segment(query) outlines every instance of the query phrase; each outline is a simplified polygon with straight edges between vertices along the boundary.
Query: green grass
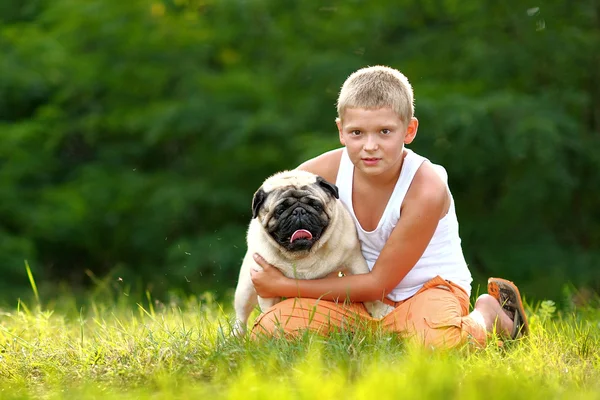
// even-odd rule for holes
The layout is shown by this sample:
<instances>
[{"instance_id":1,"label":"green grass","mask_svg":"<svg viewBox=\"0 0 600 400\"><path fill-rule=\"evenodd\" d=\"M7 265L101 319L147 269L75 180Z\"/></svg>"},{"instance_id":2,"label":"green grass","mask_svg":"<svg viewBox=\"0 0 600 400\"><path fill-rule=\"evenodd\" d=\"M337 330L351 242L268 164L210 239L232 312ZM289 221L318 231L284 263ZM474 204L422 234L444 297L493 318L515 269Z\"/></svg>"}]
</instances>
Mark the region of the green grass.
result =
<instances>
[{"instance_id":1,"label":"green grass","mask_svg":"<svg viewBox=\"0 0 600 400\"><path fill-rule=\"evenodd\" d=\"M328 338L307 334L294 341L272 340L260 342L232 339L227 335L232 317L230 305L224 308L209 296L164 304L148 301L143 305L132 306L119 301L94 302L88 307L76 306L73 299L65 299L59 304L28 307L21 302L13 309L0 310L0 399L38 398L167 399L288 399L393 399L402 398L435 399L468 398L503 399L600 398L600 311L590 306L567 313L555 311L551 301L529 308L531 335L526 339L501 345L493 339L485 350L473 351L467 348L450 351L427 351L409 346L392 335L374 331L340 332Z\"/></svg>"}]
</instances>

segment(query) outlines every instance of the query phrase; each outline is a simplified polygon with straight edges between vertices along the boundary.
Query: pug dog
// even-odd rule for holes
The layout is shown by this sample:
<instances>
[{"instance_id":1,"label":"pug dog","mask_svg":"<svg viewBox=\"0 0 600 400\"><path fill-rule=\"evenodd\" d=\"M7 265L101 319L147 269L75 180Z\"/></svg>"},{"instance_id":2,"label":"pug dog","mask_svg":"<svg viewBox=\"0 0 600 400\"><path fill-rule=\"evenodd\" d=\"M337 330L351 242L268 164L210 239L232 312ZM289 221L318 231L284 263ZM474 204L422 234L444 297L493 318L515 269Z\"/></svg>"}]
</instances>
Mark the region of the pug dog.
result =
<instances>
[{"instance_id":1,"label":"pug dog","mask_svg":"<svg viewBox=\"0 0 600 400\"><path fill-rule=\"evenodd\" d=\"M252 203L252 218L247 233L247 252L243 260L235 293L234 305L236 314L234 334L239 336L245 333L248 318L253 308L258 304L263 312L282 300L279 298L262 298L258 296L251 281L250 272L251 268L260 269L251 256L257 252L269 263L280 270L286 277L300 279L315 279L324 277L342 267L350 274L361 274L370 272L368 266L361 252L355 225L350 214L339 199L338 188L321 177L305 171L292 170L278 173L266 179L254 195ZM392 307L380 301L364 303L371 316L379 319L391 311Z\"/></svg>"}]
</instances>

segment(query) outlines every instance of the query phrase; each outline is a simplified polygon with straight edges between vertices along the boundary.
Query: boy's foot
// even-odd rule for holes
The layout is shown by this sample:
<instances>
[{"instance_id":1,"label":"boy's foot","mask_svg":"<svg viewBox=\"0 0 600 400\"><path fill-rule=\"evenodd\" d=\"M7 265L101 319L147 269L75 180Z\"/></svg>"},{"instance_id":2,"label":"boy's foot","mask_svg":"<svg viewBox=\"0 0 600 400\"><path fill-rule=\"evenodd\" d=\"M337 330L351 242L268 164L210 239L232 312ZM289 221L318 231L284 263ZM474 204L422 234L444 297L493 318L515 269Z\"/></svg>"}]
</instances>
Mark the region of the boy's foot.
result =
<instances>
[{"instance_id":1,"label":"boy's foot","mask_svg":"<svg viewBox=\"0 0 600 400\"><path fill-rule=\"evenodd\" d=\"M498 300L503 309L506 313L513 321L514 326L511 334L511 338L514 339L528 334L529 330L528 324L521 298L518 288L514 284L513 282L499 278L488 278L488 294Z\"/></svg>"}]
</instances>

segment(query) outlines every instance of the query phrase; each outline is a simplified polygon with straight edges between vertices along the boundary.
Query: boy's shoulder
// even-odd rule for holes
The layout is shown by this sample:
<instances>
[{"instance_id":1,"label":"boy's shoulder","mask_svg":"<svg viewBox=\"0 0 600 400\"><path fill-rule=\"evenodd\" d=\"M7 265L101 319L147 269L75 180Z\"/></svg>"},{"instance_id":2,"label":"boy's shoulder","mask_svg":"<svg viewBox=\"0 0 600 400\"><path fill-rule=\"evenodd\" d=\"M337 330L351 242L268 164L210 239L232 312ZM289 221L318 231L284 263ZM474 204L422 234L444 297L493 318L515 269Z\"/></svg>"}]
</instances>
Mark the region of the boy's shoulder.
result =
<instances>
[{"instance_id":1,"label":"boy's shoulder","mask_svg":"<svg viewBox=\"0 0 600 400\"><path fill-rule=\"evenodd\" d=\"M421 208L425 206L441 207L442 213L441 218L447 213L450 206L451 199L449 189L447 185L447 176L445 170L440 166L433 164L428 160L423 162L416 172L410 186L402 205L402 208L409 207Z\"/></svg>"},{"instance_id":2,"label":"boy's shoulder","mask_svg":"<svg viewBox=\"0 0 600 400\"><path fill-rule=\"evenodd\" d=\"M343 148L339 148L327 152L308 160L297 167L298 169L310 172L320 176L329 182L335 184L343 151Z\"/></svg>"}]
</instances>

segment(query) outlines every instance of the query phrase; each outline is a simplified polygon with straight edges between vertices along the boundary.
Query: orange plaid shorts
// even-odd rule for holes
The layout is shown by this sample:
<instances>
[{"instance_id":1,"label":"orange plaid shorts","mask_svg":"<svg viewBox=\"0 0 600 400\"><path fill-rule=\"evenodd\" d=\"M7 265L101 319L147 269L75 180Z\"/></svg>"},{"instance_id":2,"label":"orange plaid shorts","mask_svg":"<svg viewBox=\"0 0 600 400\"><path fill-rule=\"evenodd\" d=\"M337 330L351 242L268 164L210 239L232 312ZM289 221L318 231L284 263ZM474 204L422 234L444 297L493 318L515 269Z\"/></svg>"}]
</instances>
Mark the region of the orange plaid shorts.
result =
<instances>
[{"instance_id":1,"label":"orange plaid shorts","mask_svg":"<svg viewBox=\"0 0 600 400\"><path fill-rule=\"evenodd\" d=\"M387 331L395 332L411 340L416 340L428 347L441 348L452 348L469 342L481 347L485 345L487 334L485 328L469 316L469 297L465 291L457 285L437 276L424 284L416 294L400 302L395 302L385 299L386 303L395 307L393 311L380 320L373 319L362 303L341 303L318 299L300 298L291 298L278 303L257 318L252 329L252 337L256 338L262 335L273 336L278 335L293 336L308 329L325 335L337 329L355 329L356 327L368 325L379 326Z\"/></svg>"}]
</instances>

